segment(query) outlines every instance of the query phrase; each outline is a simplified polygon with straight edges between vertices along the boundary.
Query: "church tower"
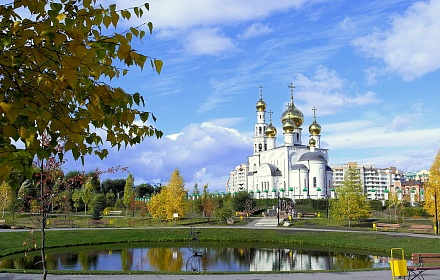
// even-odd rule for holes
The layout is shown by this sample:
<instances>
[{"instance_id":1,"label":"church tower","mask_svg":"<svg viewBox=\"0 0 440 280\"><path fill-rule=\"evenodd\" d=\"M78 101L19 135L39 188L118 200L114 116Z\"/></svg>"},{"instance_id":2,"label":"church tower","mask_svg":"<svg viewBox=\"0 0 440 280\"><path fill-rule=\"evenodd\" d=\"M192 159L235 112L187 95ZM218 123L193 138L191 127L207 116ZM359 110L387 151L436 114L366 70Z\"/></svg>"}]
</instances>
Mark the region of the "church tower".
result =
<instances>
[{"instance_id":1,"label":"church tower","mask_svg":"<svg viewBox=\"0 0 440 280\"><path fill-rule=\"evenodd\" d=\"M304 115L300 110L295 107L293 99L293 89L296 87L291 83L288 87L290 88L291 98L290 102L287 106L287 108L284 112L281 117L281 121L283 125L283 128L285 136L285 146L302 145L301 134L302 129L301 126L304 121Z\"/></svg>"},{"instance_id":2,"label":"church tower","mask_svg":"<svg viewBox=\"0 0 440 280\"><path fill-rule=\"evenodd\" d=\"M275 149L276 147L276 135L277 131L275 127L273 126L272 121L272 111L268 111L270 119L269 124L266 129L266 131L265 133L267 137L266 139L267 143L267 148L268 150Z\"/></svg>"},{"instance_id":3,"label":"church tower","mask_svg":"<svg viewBox=\"0 0 440 280\"><path fill-rule=\"evenodd\" d=\"M314 144L313 146L317 148L320 148L320 140L321 134L320 136L321 130L321 126L317 123L316 118L316 113L317 109L314 107L312 108L314 117L313 123L309 126L309 129L310 137L309 144L311 140Z\"/></svg>"},{"instance_id":4,"label":"church tower","mask_svg":"<svg viewBox=\"0 0 440 280\"><path fill-rule=\"evenodd\" d=\"M263 99L262 96L262 86L260 86L260 98L256 104L257 116L257 121L255 125L255 132L253 140L254 144L254 155L259 153L260 152L267 150L267 145L266 130L268 125L265 123L266 103Z\"/></svg>"}]
</instances>

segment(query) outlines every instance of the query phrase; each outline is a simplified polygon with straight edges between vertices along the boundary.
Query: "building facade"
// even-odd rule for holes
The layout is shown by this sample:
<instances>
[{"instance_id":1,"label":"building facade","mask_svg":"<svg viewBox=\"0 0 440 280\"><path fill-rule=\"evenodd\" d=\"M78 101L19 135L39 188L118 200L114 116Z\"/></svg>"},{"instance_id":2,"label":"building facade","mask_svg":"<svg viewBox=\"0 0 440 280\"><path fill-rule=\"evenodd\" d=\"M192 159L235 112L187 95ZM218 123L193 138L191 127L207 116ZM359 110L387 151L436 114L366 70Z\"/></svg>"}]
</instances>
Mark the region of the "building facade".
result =
<instances>
[{"instance_id":1,"label":"building facade","mask_svg":"<svg viewBox=\"0 0 440 280\"><path fill-rule=\"evenodd\" d=\"M247 163L236 167L230 174L227 186L227 192L247 191L257 198L267 198L288 197L294 199L312 198L316 199L329 197L333 179L333 172L328 165L328 150L321 147L321 127L316 120L316 109L313 108L314 114L313 121L308 128L309 134L306 144L303 144L302 126L304 121L303 113L294 105L293 94L294 85L290 84L290 101L281 116L281 121L283 132L283 144L277 147L277 130L272 123L272 112L269 110L269 124L266 120L266 109L267 105L262 96L262 90L260 86L260 98L256 104L256 121L254 129L253 146L253 154L248 156Z\"/></svg>"},{"instance_id":2,"label":"building facade","mask_svg":"<svg viewBox=\"0 0 440 280\"><path fill-rule=\"evenodd\" d=\"M333 184L335 188L336 187L340 186L344 180L345 172L349 169L356 169L359 173L361 181L368 199L375 200L388 200L388 194L395 183L396 179L400 177L402 173L396 167L382 168L377 168L373 165L367 165L357 164L357 162L349 162L346 164L331 167L334 173L334 180Z\"/></svg>"}]
</instances>

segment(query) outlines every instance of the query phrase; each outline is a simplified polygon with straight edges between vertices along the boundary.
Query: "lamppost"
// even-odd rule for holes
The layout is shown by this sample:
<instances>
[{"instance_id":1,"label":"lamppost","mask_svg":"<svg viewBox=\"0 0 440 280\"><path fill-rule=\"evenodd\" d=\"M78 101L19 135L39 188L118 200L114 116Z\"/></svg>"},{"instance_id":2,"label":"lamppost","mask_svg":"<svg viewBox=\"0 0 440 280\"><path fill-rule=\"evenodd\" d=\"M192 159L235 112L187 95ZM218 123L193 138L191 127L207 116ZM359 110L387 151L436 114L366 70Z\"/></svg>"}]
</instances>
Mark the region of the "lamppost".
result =
<instances>
[{"instance_id":1,"label":"lamppost","mask_svg":"<svg viewBox=\"0 0 440 280\"><path fill-rule=\"evenodd\" d=\"M438 228L439 224L438 220L437 199L437 191L438 190L434 189L434 195L435 211L435 234L438 235Z\"/></svg>"},{"instance_id":2,"label":"lamppost","mask_svg":"<svg viewBox=\"0 0 440 280\"><path fill-rule=\"evenodd\" d=\"M279 191L277 191L277 214L278 226L280 222L280 202Z\"/></svg>"}]
</instances>

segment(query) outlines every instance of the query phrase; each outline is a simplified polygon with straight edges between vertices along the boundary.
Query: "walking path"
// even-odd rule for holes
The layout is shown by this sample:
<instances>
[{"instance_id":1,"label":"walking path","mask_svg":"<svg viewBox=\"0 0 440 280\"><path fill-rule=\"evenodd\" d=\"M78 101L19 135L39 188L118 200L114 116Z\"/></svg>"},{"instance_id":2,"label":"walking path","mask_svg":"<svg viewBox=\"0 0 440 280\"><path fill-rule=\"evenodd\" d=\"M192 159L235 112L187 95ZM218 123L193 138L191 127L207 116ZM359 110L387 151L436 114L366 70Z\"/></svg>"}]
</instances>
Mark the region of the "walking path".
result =
<instances>
[{"instance_id":1,"label":"walking path","mask_svg":"<svg viewBox=\"0 0 440 280\"><path fill-rule=\"evenodd\" d=\"M369 280L388 279L392 278L391 271L389 270L380 270L376 271L363 271L341 272L294 273L256 274L196 274L174 275L156 274L134 275L52 275L48 274L47 280L77 280L81 279L90 280L99 280L103 279L110 280L119 280L123 279L134 280L219 280L261 280L265 279L286 280L298 279L299 280L350 280L354 279L363 280ZM5 280L35 280L43 278L41 274L0 274L0 279ZM435 270L424 273L424 280L436 280L440 279L440 270Z\"/></svg>"}]
</instances>

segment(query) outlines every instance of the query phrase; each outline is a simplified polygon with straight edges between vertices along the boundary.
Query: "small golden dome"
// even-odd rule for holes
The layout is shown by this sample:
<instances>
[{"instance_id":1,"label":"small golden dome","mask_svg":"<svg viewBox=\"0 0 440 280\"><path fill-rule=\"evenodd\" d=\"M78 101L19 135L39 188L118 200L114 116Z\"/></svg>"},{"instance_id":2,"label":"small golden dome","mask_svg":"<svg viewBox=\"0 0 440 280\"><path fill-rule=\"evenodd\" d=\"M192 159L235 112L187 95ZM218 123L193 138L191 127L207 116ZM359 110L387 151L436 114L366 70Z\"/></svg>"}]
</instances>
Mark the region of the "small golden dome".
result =
<instances>
[{"instance_id":1,"label":"small golden dome","mask_svg":"<svg viewBox=\"0 0 440 280\"><path fill-rule=\"evenodd\" d=\"M313 122L309 127L309 131L311 135L319 135L321 132L321 127L316 121L316 120L315 118Z\"/></svg>"},{"instance_id":2,"label":"small golden dome","mask_svg":"<svg viewBox=\"0 0 440 280\"><path fill-rule=\"evenodd\" d=\"M316 144L316 140L314 138L310 138L309 143L310 146L314 147Z\"/></svg>"},{"instance_id":3,"label":"small golden dome","mask_svg":"<svg viewBox=\"0 0 440 280\"><path fill-rule=\"evenodd\" d=\"M270 138L274 138L275 137L277 132L276 128L271 124L273 123L270 123L267 127L265 132L266 136Z\"/></svg>"},{"instance_id":4,"label":"small golden dome","mask_svg":"<svg viewBox=\"0 0 440 280\"><path fill-rule=\"evenodd\" d=\"M288 118L283 123L283 129L285 133L289 133L293 132L296 127L294 121L293 123L292 119Z\"/></svg>"},{"instance_id":5,"label":"small golden dome","mask_svg":"<svg viewBox=\"0 0 440 280\"><path fill-rule=\"evenodd\" d=\"M260 100L256 103L256 107L257 111L261 111L259 112L265 111L266 107L266 103L260 96Z\"/></svg>"}]
</instances>

